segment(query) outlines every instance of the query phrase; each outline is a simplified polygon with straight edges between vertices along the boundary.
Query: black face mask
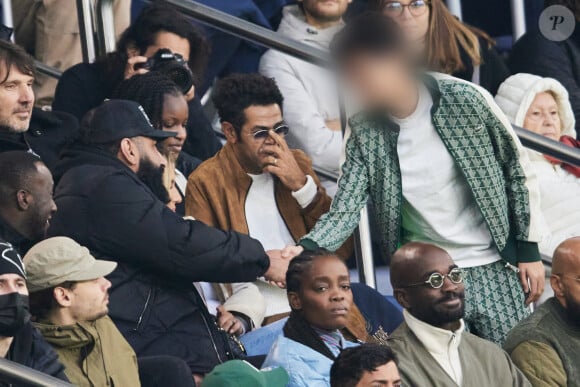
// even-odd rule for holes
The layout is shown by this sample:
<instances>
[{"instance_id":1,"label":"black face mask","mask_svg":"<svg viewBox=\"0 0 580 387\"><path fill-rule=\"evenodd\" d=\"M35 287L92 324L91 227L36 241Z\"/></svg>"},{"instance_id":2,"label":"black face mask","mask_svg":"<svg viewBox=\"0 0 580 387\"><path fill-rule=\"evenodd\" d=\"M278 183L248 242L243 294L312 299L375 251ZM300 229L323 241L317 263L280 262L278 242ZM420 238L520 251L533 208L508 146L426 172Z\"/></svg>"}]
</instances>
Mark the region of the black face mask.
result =
<instances>
[{"instance_id":1,"label":"black face mask","mask_svg":"<svg viewBox=\"0 0 580 387\"><path fill-rule=\"evenodd\" d=\"M29 303L28 296L22 295L18 293L9 293L11 294L0 295L0 337L14 337L23 327L23 326L29 322L31 317L29 310Z\"/></svg>"}]
</instances>

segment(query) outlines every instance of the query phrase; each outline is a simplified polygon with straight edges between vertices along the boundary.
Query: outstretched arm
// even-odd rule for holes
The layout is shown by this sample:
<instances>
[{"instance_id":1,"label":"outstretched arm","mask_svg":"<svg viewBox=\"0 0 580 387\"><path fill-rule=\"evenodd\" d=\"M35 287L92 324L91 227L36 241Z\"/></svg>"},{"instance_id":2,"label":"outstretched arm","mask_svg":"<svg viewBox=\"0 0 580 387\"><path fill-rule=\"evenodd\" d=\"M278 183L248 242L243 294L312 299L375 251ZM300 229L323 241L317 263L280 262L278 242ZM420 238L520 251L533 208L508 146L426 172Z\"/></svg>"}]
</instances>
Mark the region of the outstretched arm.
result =
<instances>
[{"instance_id":1,"label":"outstretched arm","mask_svg":"<svg viewBox=\"0 0 580 387\"><path fill-rule=\"evenodd\" d=\"M321 247L334 251L340 247L352 233L357 226L360 219L360 211L366 205L368 197L368 171L356 136L354 132L348 139L345 147L346 159L342 167L342 175L338 182L338 191L330 207L330 211L321 217L314 227L298 244L307 249L313 249Z\"/></svg>"}]
</instances>

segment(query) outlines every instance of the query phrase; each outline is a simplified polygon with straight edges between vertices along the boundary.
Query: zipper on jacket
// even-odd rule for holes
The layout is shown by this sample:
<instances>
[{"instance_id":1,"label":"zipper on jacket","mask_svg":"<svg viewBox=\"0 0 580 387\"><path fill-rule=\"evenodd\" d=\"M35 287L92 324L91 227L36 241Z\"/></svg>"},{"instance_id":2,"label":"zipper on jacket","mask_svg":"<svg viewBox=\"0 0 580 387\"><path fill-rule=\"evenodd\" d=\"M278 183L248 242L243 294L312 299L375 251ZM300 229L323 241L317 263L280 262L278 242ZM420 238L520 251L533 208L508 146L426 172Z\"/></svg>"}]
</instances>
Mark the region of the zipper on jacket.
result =
<instances>
[{"instance_id":1,"label":"zipper on jacket","mask_svg":"<svg viewBox=\"0 0 580 387\"><path fill-rule=\"evenodd\" d=\"M143 318L146 311L148 307L151 297L153 289L154 288L150 287L148 293L145 304L139 317L137 323L136 328L135 326L134 331L138 331L142 323Z\"/></svg>"},{"instance_id":2,"label":"zipper on jacket","mask_svg":"<svg viewBox=\"0 0 580 387\"><path fill-rule=\"evenodd\" d=\"M451 358L451 345L456 343L457 337L456 333L454 332L453 332L450 340L448 345L447 352L448 360L451 367L453 373L454 379L459 386L459 381L456 379L458 379L453 362Z\"/></svg>"},{"instance_id":3,"label":"zipper on jacket","mask_svg":"<svg viewBox=\"0 0 580 387\"><path fill-rule=\"evenodd\" d=\"M210 327L206 317L207 306L195 287L194 285L194 294L201 306L199 309L200 313L213 347L219 364L223 364L224 362L220 355L215 339L214 335ZM226 349L226 356L227 354L227 347Z\"/></svg>"},{"instance_id":4,"label":"zipper on jacket","mask_svg":"<svg viewBox=\"0 0 580 387\"><path fill-rule=\"evenodd\" d=\"M402 222L402 209L404 197L403 198L402 176L400 162L398 154L398 135L397 133L394 149L395 156L398 170L397 171L398 176L399 180L399 199L397 215L398 219L397 220L398 226L399 224L398 231L397 240L396 244L395 249L398 249L402 242L403 227ZM391 255L395 253L392 251Z\"/></svg>"}]
</instances>

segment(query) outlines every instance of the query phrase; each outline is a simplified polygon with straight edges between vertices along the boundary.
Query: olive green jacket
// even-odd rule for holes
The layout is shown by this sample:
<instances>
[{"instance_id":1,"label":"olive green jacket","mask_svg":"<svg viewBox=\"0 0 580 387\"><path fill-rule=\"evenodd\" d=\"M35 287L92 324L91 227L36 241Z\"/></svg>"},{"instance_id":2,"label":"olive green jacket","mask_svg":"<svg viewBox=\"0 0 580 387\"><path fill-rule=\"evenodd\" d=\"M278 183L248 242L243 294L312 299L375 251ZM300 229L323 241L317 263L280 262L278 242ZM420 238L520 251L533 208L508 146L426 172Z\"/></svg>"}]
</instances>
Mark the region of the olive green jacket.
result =
<instances>
[{"instance_id":1,"label":"olive green jacket","mask_svg":"<svg viewBox=\"0 0 580 387\"><path fill-rule=\"evenodd\" d=\"M440 74L433 74L426 78L425 83L434 100L431 115L434 127L465 178L489 229L494 243L503 259L512 264L539 261L540 257L537 243L542 237L541 211L539 205L539 192L535 176L527 172L533 168L521 168L530 162L508 121L487 92L470 83ZM391 255L403 241L401 211L403 202L402 181L397 150L399 126L387 118L386 112L374 113L362 112L349 119L351 131L345 147L346 157L338 184L339 188L328 213L322 216L315 226L299 243L308 250L323 247L333 251L340 246L358 225L361 209L366 205L369 195L373 203L374 216L383 250Z\"/></svg>"},{"instance_id":2,"label":"olive green jacket","mask_svg":"<svg viewBox=\"0 0 580 387\"><path fill-rule=\"evenodd\" d=\"M58 326L47 323L36 323L35 325L43 335L47 342L53 346L65 368L65 374L75 386L84 387L103 387L107 386L122 387L140 387L136 354L118 330L109 317L104 317L92 322L84 322L69 326Z\"/></svg>"},{"instance_id":3,"label":"olive green jacket","mask_svg":"<svg viewBox=\"0 0 580 387\"><path fill-rule=\"evenodd\" d=\"M572 387L580 387L580 328L577 323L569 318L566 311L556 298L550 298L531 315L514 327L507 337L503 348L510 354L512 359L528 378L534 387L545 386Z\"/></svg>"},{"instance_id":4,"label":"olive green jacket","mask_svg":"<svg viewBox=\"0 0 580 387\"><path fill-rule=\"evenodd\" d=\"M462 387L481 387L485 386L510 387L531 387L530 383L510 359L509 355L495 344L475 336L467 332L462 332L459 347L459 355L462 367ZM395 330L387 343L397 355L399 368L404 386L427 387L458 387L455 382L439 364L427 350L405 322Z\"/></svg>"}]
</instances>

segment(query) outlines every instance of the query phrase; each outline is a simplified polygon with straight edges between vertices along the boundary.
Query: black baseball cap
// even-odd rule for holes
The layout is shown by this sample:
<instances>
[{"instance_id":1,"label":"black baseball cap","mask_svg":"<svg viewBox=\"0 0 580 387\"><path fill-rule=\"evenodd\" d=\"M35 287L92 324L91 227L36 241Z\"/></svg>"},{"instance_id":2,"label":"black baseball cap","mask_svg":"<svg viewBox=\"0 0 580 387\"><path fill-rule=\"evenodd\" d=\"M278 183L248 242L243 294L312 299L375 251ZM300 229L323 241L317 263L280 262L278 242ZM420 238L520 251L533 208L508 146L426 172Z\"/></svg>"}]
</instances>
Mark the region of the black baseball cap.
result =
<instances>
[{"instance_id":1,"label":"black baseball cap","mask_svg":"<svg viewBox=\"0 0 580 387\"><path fill-rule=\"evenodd\" d=\"M88 133L88 142L94 144L105 144L126 138L131 138L141 136L157 140L163 140L170 137L175 137L178 133L157 130L153 127L147 115L142 107L137 102L126 100L114 99L105 101L99 106L86 113L82 120L81 125Z\"/></svg>"}]
</instances>

